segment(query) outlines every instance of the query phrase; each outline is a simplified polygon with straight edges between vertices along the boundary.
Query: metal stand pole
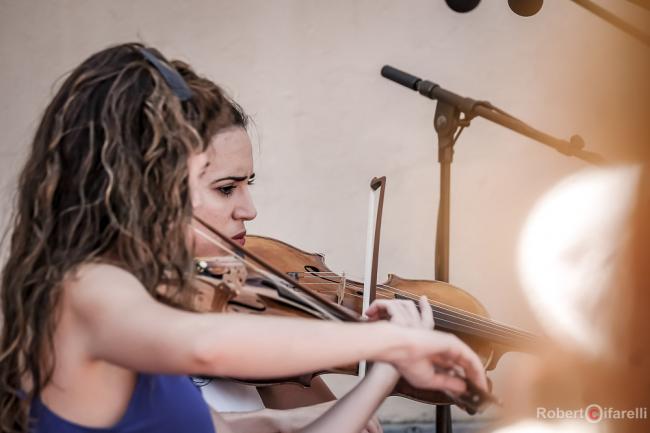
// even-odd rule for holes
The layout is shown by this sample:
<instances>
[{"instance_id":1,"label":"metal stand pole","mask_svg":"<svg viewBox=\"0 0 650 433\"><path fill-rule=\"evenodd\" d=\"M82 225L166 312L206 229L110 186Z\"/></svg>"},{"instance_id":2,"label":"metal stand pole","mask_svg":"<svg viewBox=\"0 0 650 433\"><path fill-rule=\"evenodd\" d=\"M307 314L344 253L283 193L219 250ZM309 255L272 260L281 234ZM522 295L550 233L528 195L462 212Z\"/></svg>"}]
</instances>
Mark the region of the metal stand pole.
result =
<instances>
[{"instance_id":1,"label":"metal stand pole","mask_svg":"<svg viewBox=\"0 0 650 433\"><path fill-rule=\"evenodd\" d=\"M459 110L452 105L438 100L434 120L434 126L438 136L438 158L440 165L440 191L437 224L435 256L435 277L437 281L449 282L450 222L451 176L451 166L453 159L455 135L461 123ZM451 433L452 429L450 405L437 405L436 410L436 433Z\"/></svg>"}]
</instances>

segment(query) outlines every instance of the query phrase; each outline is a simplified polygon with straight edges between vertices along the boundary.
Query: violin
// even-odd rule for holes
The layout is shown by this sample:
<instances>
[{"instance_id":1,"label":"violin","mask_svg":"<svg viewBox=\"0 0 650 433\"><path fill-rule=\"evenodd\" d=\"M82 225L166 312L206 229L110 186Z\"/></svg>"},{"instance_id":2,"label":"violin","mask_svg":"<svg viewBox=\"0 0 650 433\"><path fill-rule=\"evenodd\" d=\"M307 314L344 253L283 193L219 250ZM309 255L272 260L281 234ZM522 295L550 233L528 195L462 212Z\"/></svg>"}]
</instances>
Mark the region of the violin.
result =
<instances>
[{"instance_id":1,"label":"violin","mask_svg":"<svg viewBox=\"0 0 650 433\"><path fill-rule=\"evenodd\" d=\"M196 260L198 292L210 293L212 299L208 306L199 309L203 311L278 315L325 320L360 321L360 314L347 306L331 301L328 296L303 284L295 275L278 268L255 250L242 248L196 217L195 218L206 230L195 227L197 233L214 243L228 253L228 256ZM417 389L404 380L400 380L393 394L429 403L440 404L455 404L472 414L481 411L491 403L498 403L498 399L489 393L481 390L464 377L467 387L466 392L459 396L444 392ZM307 386L316 375L328 373L358 374L358 364L351 366L340 366L327 371L317 372L298 378L282 378L272 381L244 380L249 384L260 386L291 382ZM446 373L455 375L454 370Z\"/></svg>"},{"instance_id":2,"label":"violin","mask_svg":"<svg viewBox=\"0 0 650 433\"><path fill-rule=\"evenodd\" d=\"M436 330L454 333L473 349L483 361L486 370L494 369L502 355L511 351L515 352L534 353L541 343L539 337L531 333L491 320L488 312L478 300L466 291L450 284L438 281L407 279L390 273L386 282L377 285L376 299L409 299L417 302L422 295L427 296L434 313ZM324 255L306 252L281 241L266 237L249 235L246 239L246 248L302 285L323 295L332 302L360 314L362 310L363 290L363 283L356 281L335 273L326 266Z\"/></svg>"}]
</instances>

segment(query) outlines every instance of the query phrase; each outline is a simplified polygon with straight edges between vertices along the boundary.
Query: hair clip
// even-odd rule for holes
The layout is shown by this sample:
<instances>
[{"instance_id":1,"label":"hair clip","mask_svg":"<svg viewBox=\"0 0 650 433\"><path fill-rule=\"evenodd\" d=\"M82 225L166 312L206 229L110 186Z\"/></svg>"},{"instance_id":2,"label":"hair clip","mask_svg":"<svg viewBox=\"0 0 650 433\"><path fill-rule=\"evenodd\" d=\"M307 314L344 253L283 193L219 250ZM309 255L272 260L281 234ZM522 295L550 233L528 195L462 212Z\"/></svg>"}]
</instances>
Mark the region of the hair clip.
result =
<instances>
[{"instance_id":1,"label":"hair clip","mask_svg":"<svg viewBox=\"0 0 650 433\"><path fill-rule=\"evenodd\" d=\"M143 47L138 47L138 49L145 58L150 63L158 70L174 94L182 101L188 101L192 96L192 92L188 85L181 75L175 69L165 62L160 59L149 50Z\"/></svg>"}]
</instances>

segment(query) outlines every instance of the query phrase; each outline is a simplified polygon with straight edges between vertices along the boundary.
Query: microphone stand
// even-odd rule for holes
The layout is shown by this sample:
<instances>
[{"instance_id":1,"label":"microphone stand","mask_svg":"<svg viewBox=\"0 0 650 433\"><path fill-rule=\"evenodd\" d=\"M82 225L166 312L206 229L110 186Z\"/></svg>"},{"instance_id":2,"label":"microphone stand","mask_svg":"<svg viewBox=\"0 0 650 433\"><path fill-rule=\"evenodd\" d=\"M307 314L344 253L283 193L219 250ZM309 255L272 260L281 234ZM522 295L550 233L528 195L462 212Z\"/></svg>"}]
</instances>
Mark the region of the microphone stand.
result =
<instances>
[{"instance_id":1,"label":"microphone stand","mask_svg":"<svg viewBox=\"0 0 650 433\"><path fill-rule=\"evenodd\" d=\"M540 142L566 155L576 157L592 164L601 164L605 161L598 154L584 150L584 140L575 134L569 141L559 139L534 128L485 101L478 101L460 96L444 89L432 82L424 80L387 65L381 69L382 76L418 92L424 96L438 101L433 121L434 127L438 137L438 160L440 164L440 191L436 233L435 258L435 277L437 281L449 282L451 171L455 144L462 130L470 125L472 119L479 116ZM452 433L450 405L436 405L436 433Z\"/></svg>"},{"instance_id":2,"label":"microphone stand","mask_svg":"<svg viewBox=\"0 0 650 433\"><path fill-rule=\"evenodd\" d=\"M642 42L647 46L650 46L650 36L602 7L589 0L571 0L575 3L599 17L615 27ZM639 0L628 0L638 6L650 11L650 3Z\"/></svg>"},{"instance_id":3,"label":"microphone stand","mask_svg":"<svg viewBox=\"0 0 650 433\"><path fill-rule=\"evenodd\" d=\"M435 257L435 280L449 283L450 224L451 176L451 166L453 158L456 131L460 132L462 127L459 109L452 104L438 102L434 116L434 127L438 136L438 159L440 166L440 190L436 232ZM451 405L436 405L436 433L452 433Z\"/></svg>"}]
</instances>

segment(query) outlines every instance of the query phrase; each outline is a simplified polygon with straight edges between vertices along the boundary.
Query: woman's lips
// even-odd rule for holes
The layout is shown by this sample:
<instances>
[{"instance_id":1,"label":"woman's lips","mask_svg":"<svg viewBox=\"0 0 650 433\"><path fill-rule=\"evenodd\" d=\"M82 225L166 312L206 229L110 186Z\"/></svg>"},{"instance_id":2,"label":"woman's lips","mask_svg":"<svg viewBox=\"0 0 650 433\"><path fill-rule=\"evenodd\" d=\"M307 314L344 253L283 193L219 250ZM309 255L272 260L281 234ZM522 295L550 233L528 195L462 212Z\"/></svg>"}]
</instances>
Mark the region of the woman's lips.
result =
<instances>
[{"instance_id":1,"label":"woman's lips","mask_svg":"<svg viewBox=\"0 0 650 433\"><path fill-rule=\"evenodd\" d=\"M246 241L245 240L246 232L244 232L236 235L231 238L232 240L242 246L244 246Z\"/></svg>"}]
</instances>

